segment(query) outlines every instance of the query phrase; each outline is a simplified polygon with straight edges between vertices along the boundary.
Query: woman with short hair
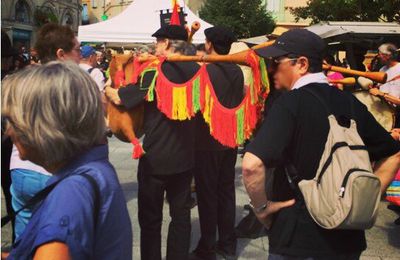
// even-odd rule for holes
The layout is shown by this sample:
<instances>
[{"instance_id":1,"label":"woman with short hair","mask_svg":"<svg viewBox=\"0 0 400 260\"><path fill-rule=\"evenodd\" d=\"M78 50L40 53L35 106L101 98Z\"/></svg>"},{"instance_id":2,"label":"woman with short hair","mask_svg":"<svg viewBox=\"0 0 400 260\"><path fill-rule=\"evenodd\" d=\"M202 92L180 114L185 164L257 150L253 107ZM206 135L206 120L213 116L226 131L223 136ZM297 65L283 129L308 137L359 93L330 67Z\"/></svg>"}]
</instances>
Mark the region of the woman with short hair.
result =
<instances>
[{"instance_id":1,"label":"woman with short hair","mask_svg":"<svg viewBox=\"0 0 400 260\"><path fill-rule=\"evenodd\" d=\"M37 204L31 219L25 230L15 243L8 259L132 259L132 230L124 196L114 169L108 159L108 149L104 142L105 124L100 93L95 83L86 72L81 70L77 65L67 62L52 62L39 66L32 66L12 76L3 82L2 104L2 113L8 119L7 134L10 135L19 152L21 159L29 160L41 166L53 175L46 185L54 187L41 202Z\"/></svg>"}]
</instances>

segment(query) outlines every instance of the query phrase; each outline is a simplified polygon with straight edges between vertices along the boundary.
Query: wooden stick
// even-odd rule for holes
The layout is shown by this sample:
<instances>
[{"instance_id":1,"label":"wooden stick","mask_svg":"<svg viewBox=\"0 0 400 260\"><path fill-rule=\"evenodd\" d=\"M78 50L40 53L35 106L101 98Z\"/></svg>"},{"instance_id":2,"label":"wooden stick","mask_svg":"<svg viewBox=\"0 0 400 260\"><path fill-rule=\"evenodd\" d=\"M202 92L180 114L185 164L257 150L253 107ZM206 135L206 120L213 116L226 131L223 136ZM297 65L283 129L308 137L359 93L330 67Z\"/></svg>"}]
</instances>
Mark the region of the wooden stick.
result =
<instances>
[{"instance_id":1,"label":"wooden stick","mask_svg":"<svg viewBox=\"0 0 400 260\"><path fill-rule=\"evenodd\" d=\"M200 24L198 21L194 21L192 24L190 32L188 39L188 43L192 43L193 37L195 33L199 30L201 25Z\"/></svg>"},{"instance_id":2,"label":"wooden stick","mask_svg":"<svg viewBox=\"0 0 400 260\"><path fill-rule=\"evenodd\" d=\"M383 83L385 83L387 78L387 74L383 72L375 72L359 71L345 68L336 66L333 66L328 64L324 64L323 67L324 70L329 70L342 73L345 74L357 76L362 76L370 79L376 82Z\"/></svg>"},{"instance_id":3,"label":"wooden stick","mask_svg":"<svg viewBox=\"0 0 400 260\"><path fill-rule=\"evenodd\" d=\"M247 50L233 54L227 55L213 55L195 56L173 55L166 57L166 61L177 62L230 62L235 63L241 65L250 65L245 61L249 50ZM324 64L323 67L324 70L329 70L355 76L362 76L370 79L376 82L385 83L387 78L387 74L383 72L371 72L359 71L336 66L333 66L328 64ZM254 50L270 46L275 42L273 41L269 41L250 48ZM139 58L140 63L141 62L157 59L153 57L147 58Z\"/></svg>"},{"instance_id":4,"label":"wooden stick","mask_svg":"<svg viewBox=\"0 0 400 260\"><path fill-rule=\"evenodd\" d=\"M352 77L348 77L348 78L339 79L331 80L327 80L331 83L337 84L350 85L354 85L356 83L356 79Z\"/></svg>"}]
</instances>

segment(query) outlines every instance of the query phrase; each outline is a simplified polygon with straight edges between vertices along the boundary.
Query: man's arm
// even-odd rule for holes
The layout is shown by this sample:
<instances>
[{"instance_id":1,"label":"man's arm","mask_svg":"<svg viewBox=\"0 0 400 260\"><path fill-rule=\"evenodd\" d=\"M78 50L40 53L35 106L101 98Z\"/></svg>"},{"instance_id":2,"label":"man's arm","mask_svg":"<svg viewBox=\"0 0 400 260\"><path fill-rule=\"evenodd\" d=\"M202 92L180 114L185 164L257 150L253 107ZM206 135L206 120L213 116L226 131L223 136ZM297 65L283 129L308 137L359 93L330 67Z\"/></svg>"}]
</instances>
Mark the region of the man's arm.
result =
<instances>
[{"instance_id":1,"label":"man's arm","mask_svg":"<svg viewBox=\"0 0 400 260\"><path fill-rule=\"evenodd\" d=\"M34 255L33 260L70 260L71 258L69 254L69 250L67 245L65 243L57 242L51 242L42 245L38 247Z\"/></svg>"},{"instance_id":2,"label":"man's arm","mask_svg":"<svg viewBox=\"0 0 400 260\"><path fill-rule=\"evenodd\" d=\"M118 88L120 89L115 89L111 87L111 80L106 83L105 93L108 99L112 102L117 105L123 105L126 109L131 109L142 103L144 99L147 94L149 87L153 81L155 76L155 72L151 71L144 74L142 80L139 80L137 84L130 84L124 87Z\"/></svg>"},{"instance_id":3,"label":"man's arm","mask_svg":"<svg viewBox=\"0 0 400 260\"><path fill-rule=\"evenodd\" d=\"M397 153L391 156L381 160L375 164L374 168L374 172L380 180L381 182L381 190L382 194L385 192L389 184L391 183L400 167L400 152L397 152Z\"/></svg>"},{"instance_id":4,"label":"man's arm","mask_svg":"<svg viewBox=\"0 0 400 260\"><path fill-rule=\"evenodd\" d=\"M294 205L295 201L294 199L286 201L280 202L275 202L269 201L266 195L265 184L265 179L271 177L266 175L265 166L261 160L255 155L251 153L247 152L244 156L242 164L243 172L242 171L244 185L251 200L252 206L256 209L262 207L266 204L266 208L261 212L253 211L259 220L265 227L269 228L271 224L271 216L283 208L288 207Z\"/></svg>"},{"instance_id":5,"label":"man's arm","mask_svg":"<svg viewBox=\"0 0 400 260\"><path fill-rule=\"evenodd\" d=\"M103 74L100 69L96 68L92 71L91 75L94 80L96 83L100 91L104 91L103 90L105 86L105 79Z\"/></svg>"},{"instance_id":6,"label":"man's arm","mask_svg":"<svg viewBox=\"0 0 400 260\"><path fill-rule=\"evenodd\" d=\"M105 85L105 95L110 101L116 105L121 105L121 99L119 97L118 93L118 89L115 89L110 86L112 85Z\"/></svg>"}]
</instances>

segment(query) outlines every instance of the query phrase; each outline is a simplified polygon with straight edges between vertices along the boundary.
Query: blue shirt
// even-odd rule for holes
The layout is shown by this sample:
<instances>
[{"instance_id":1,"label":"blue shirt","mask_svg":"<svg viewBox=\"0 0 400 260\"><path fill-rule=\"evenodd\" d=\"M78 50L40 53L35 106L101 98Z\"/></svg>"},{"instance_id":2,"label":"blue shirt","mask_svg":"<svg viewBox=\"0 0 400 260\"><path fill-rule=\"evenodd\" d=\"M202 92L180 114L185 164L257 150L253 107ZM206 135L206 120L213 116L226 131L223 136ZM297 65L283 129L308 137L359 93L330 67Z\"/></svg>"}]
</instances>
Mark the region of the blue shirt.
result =
<instances>
[{"instance_id":1,"label":"blue shirt","mask_svg":"<svg viewBox=\"0 0 400 260\"><path fill-rule=\"evenodd\" d=\"M108 149L106 145L100 145L93 148L76 159L49 179L47 185L67 176L67 178L61 181L37 208L24 232L16 242L8 259L31 259L39 246L54 241L58 241L67 244L72 259L132 259L132 230L125 199L115 171L108 159ZM96 230L94 230L94 203L95 193L89 181L80 175L82 172L95 178L99 188L101 196Z\"/></svg>"}]
</instances>

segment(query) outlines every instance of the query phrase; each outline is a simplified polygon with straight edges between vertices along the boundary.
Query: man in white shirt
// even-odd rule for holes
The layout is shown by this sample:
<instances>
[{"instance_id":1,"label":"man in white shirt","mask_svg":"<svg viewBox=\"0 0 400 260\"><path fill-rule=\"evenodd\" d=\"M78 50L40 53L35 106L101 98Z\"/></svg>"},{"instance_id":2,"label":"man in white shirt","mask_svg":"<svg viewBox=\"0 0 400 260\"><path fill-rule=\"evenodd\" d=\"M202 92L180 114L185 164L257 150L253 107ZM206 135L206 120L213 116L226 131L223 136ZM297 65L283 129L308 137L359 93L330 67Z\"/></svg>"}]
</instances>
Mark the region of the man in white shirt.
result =
<instances>
[{"instance_id":1,"label":"man in white shirt","mask_svg":"<svg viewBox=\"0 0 400 260\"><path fill-rule=\"evenodd\" d=\"M384 66L379 70L387 73L387 82L379 86L380 91L396 97L400 99L400 64L397 60L398 56L398 48L393 44L389 43L385 43L380 46L378 50L379 50L378 56L381 62Z\"/></svg>"},{"instance_id":2,"label":"man in white shirt","mask_svg":"<svg viewBox=\"0 0 400 260\"><path fill-rule=\"evenodd\" d=\"M96 68L97 62L97 55L95 49L90 46L86 45L81 47L81 58L79 66L84 70L87 71L98 86L100 91L104 91L103 90L105 83L105 79L104 75L100 69Z\"/></svg>"}]
</instances>

